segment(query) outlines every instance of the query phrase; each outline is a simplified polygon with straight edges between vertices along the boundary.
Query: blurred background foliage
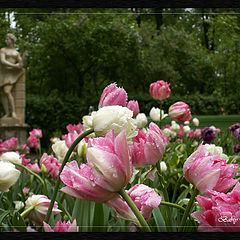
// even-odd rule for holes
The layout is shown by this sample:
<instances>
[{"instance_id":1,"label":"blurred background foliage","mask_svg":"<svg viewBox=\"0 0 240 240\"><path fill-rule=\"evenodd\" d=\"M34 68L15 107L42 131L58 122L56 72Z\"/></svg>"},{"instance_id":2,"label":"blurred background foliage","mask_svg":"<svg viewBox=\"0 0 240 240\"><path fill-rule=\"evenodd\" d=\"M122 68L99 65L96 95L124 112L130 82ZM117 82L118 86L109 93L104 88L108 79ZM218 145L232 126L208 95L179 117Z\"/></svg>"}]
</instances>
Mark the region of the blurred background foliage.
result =
<instances>
[{"instance_id":1,"label":"blurred background foliage","mask_svg":"<svg viewBox=\"0 0 240 240\"><path fill-rule=\"evenodd\" d=\"M149 93L149 86L152 82L163 79L171 84L172 94L163 104L165 112L171 104L180 100L187 102L190 106L193 114L198 115L227 114L240 114L240 24L240 8L193 8L136 8L106 9L96 8L86 9L70 8L56 9L26 8L8 9L0 9L0 48L5 46L4 38L6 33L11 32L17 36L17 47L21 53L27 49L29 53L26 86L27 105L26 110L26 122L32 127L42 128L46 138L52 137L54 132L64 131L66 124L81 122L83 115L88 114L89 106L93 106L96 111L102 91L108 84L115 82L127 91L129 100L134 99L139 101L140 111L148 114L152 106L158 107L156 101L152 99Z\"/></svg>"}]
</instances>

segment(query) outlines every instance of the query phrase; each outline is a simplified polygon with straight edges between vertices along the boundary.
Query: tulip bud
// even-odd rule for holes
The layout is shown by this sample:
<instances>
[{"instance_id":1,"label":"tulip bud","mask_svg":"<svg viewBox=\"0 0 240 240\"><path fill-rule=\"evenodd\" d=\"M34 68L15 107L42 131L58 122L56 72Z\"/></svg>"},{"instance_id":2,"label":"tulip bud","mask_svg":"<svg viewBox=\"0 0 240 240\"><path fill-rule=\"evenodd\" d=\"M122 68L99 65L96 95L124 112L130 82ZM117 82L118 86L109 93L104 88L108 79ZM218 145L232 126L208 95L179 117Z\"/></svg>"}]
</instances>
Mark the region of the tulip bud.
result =
<instances>
[{"instance_id":1,"label":"tulip bud","mask_svg":"<svg viewBox=\"0 0 240 240\"><path fill-rule=\"evenodd\" d=\"M191 117L191 112L190 112L188 104L187 104L183 102L176 102L176 103L170 106L169 109L169 115L173 120L183 122L191 120L192 116Z\"/></svg>"},{"instance_id":2,"label":"tulip bud","mask_svg":"<svg viewBox=\"0 0 240 240\"><path fill-rule=\"evenodd\" d=\"M162 162L161 160L160 165L161 172L165 172L167 170L167 166L165 162L163 160Z\"/></svg>"},{"instance_id":3,"label":"tulip bud","mask_svg":"<svg viewBox=\"0 0 240 240\"><path fill-rule=\"evenodd\" d=\"M193 118L192 123L193 121L193 123L196 127L199 126L199 120L197 118Z\"/></svg>"},{"instance_id":4,"label":"tulip bud","mask_svg":"<svg viewBox=\"0 0 240 240\"><path fill-rule=\"evenodd\" d=\"M171 85L166 82L162 80L160 80L155 82L150 85L150 93L154 99L161 100L162 100L169 97L171 92L170 88L169 88L170 86Z\"/></svg>"},{"instance_id":5,"label":"tulip bud","mask_svg":"<svg viewBox=\"0 0 240 240\"><path fill-rule=\"evenodd\" d=\"M57 158L60 162L62 162L68 150L68 146L67 148L65 141L63 140L59 141L58 141L52 145L52 149Z\"/></svg>"},{"instance_id":6,"label":"tulip bud","mask_svg":"<svg viewBox=\"0 0 240 240\"><path fill-rule=\"evenodd\" d=\"M133 111L133 117L136 117L137 116L139 112L139 108L138 101L134 100L132 100L128 102L127 107L129 110Z\"/></svg>"},{"instance_id":7,"label":"tulip bud","mask_svg":"<svg viewBox=\"0 0 240 240\"><path fill-rule=\"evenodd\" d=\"M143 113L139 113L136 117L135 122L137 126L138 129L142 129L143 128L147 125L148 121L146 115Z\"/></svg>"},{"instance_id":8,"label":"tulip bud","mask_svg":"<svg viewBox=\"0 0 240 240\"><path fill-rule=\"evenodd\" d=\"M184 126L183 129L184 133L186 133L186 134L190 133L191 130L189 126Z\"/></svg>"}]
</instances>

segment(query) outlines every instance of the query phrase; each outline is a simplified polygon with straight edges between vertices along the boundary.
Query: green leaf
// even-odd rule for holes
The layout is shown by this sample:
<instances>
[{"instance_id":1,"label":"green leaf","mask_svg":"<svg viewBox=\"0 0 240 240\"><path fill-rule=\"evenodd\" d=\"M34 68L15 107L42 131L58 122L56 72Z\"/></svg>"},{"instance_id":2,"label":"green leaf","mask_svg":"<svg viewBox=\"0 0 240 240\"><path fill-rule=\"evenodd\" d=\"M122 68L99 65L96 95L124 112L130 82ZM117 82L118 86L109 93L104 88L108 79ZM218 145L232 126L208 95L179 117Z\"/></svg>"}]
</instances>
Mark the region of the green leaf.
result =
<instances>
[{"instance_id":1,"label":"green leaf","mask_svg":"<svg viewBox=\"0 0 240 240\"><path fill-rule=\"evenodd\" d=\"M156 223L157 228L158 232L166 232L167 230L166 231L166 226L165 221L163 217L159 207L158 208L154 208L153 211L153 217Z\"/></svg>"},{"instance_id":2,"label":"green leaf","mask_svg":"<svg viewBox=\"0 0 240 240\"><path fill-rule=\"evenodd\" d=\"M101 203L96 203L95 206L94 218L93 223L94 228L93 229L94 232L103 232L105 228L104 225L104 217L103 204Z\"/></svg>"},{"instance_id":3,"label":"green leaf","mask_svg":"<svg viewBox=\"0 0 240 240\"><path fill-rule=\"evenodd\" d=\"M21 232L26 232L26 226L24 220L19 213L20 212L16 212L13 217L12 220L13 227Z\"/></svg>"},{"instance_id":4,"label":"green leaf","mask_svg":"<svg viewBox=\"0 0 240 240\"><path fill-rule=\"evenodd\" d=\"M5 211L0 215L0 223L1 225L3 221L8 214L10 214L11 211L9 210Z\"/></svg>"}]
</instances>

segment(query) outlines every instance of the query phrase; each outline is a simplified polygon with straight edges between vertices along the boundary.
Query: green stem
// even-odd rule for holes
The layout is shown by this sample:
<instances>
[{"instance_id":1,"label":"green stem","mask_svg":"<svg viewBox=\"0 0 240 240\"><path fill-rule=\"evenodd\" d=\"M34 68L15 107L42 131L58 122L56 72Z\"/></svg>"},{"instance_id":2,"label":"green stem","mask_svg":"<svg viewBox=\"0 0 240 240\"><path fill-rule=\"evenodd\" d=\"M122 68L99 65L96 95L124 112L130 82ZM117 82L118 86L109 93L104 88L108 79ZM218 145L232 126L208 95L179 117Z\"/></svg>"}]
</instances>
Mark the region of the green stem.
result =
<instances>
[{"instance_id":1,"label":"green stem","mask_svg":"<svg viewBox=\"0 0 240 240\"><path fill-rule=\"evenodd\" d=\"M159 126L161 129L161 125L162 115L162 101L160 101L160 117Z\"/></svg>"},{"instance_id":2,"label":"green stem","mask_svg":"<svg viewBox=\"0 0 240 240\"><path fill-rule=\"evenodd\" d=\"M151 232L151 230L144 218L140 212L131 198L126 192L124 189L121 189L119 192L119 193L127 203L132 210L141 225L143 231L150 232Z\"/></svg>"},{"instance_id":3,"label":"green stem","mask_svg":"<svg viewBox=\"0 0 240 240\"><path fill-rule=\"evenodd\" d=\"M45 221L47 224L50 218L50 214L51 215L54 203L57 196L58 189L61 181L60 180L60 175L64 167L69 159L70 156L74 149L81 140L88 135L94 132L94 129L90 129L80 135L73 143L68 150L63 160L60 171L59 172L58 176L54 190L53 194L48 210L48 212L44 221Z\"/></svg>"},{"instance_id":4,"label":"green stem","mask_svg":"<svg viewBox=\"0 0 240 240\"><path fill-rule=\"evenodd\" d=\"M192 207L195 200L196 195L198 194L198 190L194 187L194 189L190 199L186 208L182 219L180 224L179 229L178 231L181 232L183 232L185 228L186 221Z\"/></svg>"},{"instance_id":5,"label":"green stem","mask_svg":"<svg viewBox=\"0 0 240 240\"><path fill-rule=\"evenodd\" d=\"M35 207L36 206L32 206L28 208L20 214L22 218L23 218L29 214Z\"/></svg>"},{"instance_id":6,"label":"green stem","mask_svg":"<svg viewBox=\"0 0 240 240\"><path fill-rule=\"evenodd\" d=\"M15 165L24 169L40 180L40 181L43 185L44 189L44 194L47 195L48 195L48 193L46 183L40 176L25 166L21 164L16 163L12 163Z\"/></svg>"},{"instance_id":7,"label":"green stem","mask_svg":"<svg viewBox=\"0 0 240 240\"><path fill-rule=\"evenodd\" d=\"M171 207L177 208L183 211L185 211L185 208L181 206L170 202L162 201L161 200L161 205L165 205Z\"/></svg>"}]
</instances>

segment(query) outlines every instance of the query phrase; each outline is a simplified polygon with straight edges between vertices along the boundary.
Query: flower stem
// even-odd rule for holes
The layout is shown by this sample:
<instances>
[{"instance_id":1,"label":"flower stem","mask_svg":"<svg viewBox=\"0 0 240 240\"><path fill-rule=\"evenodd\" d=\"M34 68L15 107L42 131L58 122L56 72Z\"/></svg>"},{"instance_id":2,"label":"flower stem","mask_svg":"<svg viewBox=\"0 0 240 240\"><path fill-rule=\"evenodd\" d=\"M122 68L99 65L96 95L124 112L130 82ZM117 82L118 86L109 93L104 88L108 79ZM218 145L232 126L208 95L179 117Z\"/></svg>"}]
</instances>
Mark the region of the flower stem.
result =
<instances>
[{"instance_id":1,"label":"flower stem","mask_svg":"<svg viewBox=\"0 0 240 240\"><path fill-rule=\"evenodd\" d=\"M151 232L151 230L144 218L140 212L131 198L126 192L124 189L121 189L119 192L119 193L127 203L137 218L143 230L143 231L150 232Z\"/></svg>"},{"instance_id":2,"label":"flower stem","mask_svg":"<svg viewBox=\"0 0 240 240\"><path fill-rule=\"evenodd\" d=\"M15 165L24 169L40 180L40 181L43 185L44 189L44 194L47 195L48 195L48 193L46 183L40 176L25 166L21 164L16 163L12 163Z\"/></svg>"},{"instance_id":3,"label":"flower stem","mask_svg":"<svg viewBox=\"0 0 240 240\"><path fill-rule=\"evenodd\" d=\"M94 132L94 129L90 129L80 135L73 143L68 150L63 160L60 171L59 172L58 176L54 190L48 210L46 217L44 221L45 221L47 224L50 218L50 214L51 215L54 203L57 196L58 189L60 184L60 175L64 167L68 161L70 156L74 149L81 140L88 135Z\"/></svg>"},{"instance_id":4,"label":"flower stem","mask_svg":"<svg viewBox=\"0 0 240 240\"><path fill-rule=\"evenodd\" d=\"M165 205L171 207L177 208L183 211L185 211L185 208L177 204L169 202L163 201L161 201L161 205Z\"/></svg>"},{"instance_id":5,"label":"flower stem","mask_svg":"<svg viewBox=\"0 0 240 240\"><path fill-rule=\"evenodd\" d=\"M160 101L160 117L159 126L161 129L161 125L162 115L162 101Z\"/></svg>"},{"instance_id":6,"label":"flower stem","mask_svg":"<svg viewBox=\"0 0 240 240\"><path fill-rule=\"evenodd\" d=\"M23 219L25 216L26 216L33 210L35 206L32 206L28 208L20 214Z\"/></svg>"},{"instance_id":7,"label":"flower stem","mask_svg":"<svg viewBox=\"0 0 240 240\"><path fill-rule=\"evenodd\" d=\"M198 194L198 190L194 187L194 189L190 199L186 208L182 219L180 224L179 229L179 230L177 231L182 232L184 231L187 218L187 217L189 214L195 199L196 195Z\"/></svg>"}]
</instances>

